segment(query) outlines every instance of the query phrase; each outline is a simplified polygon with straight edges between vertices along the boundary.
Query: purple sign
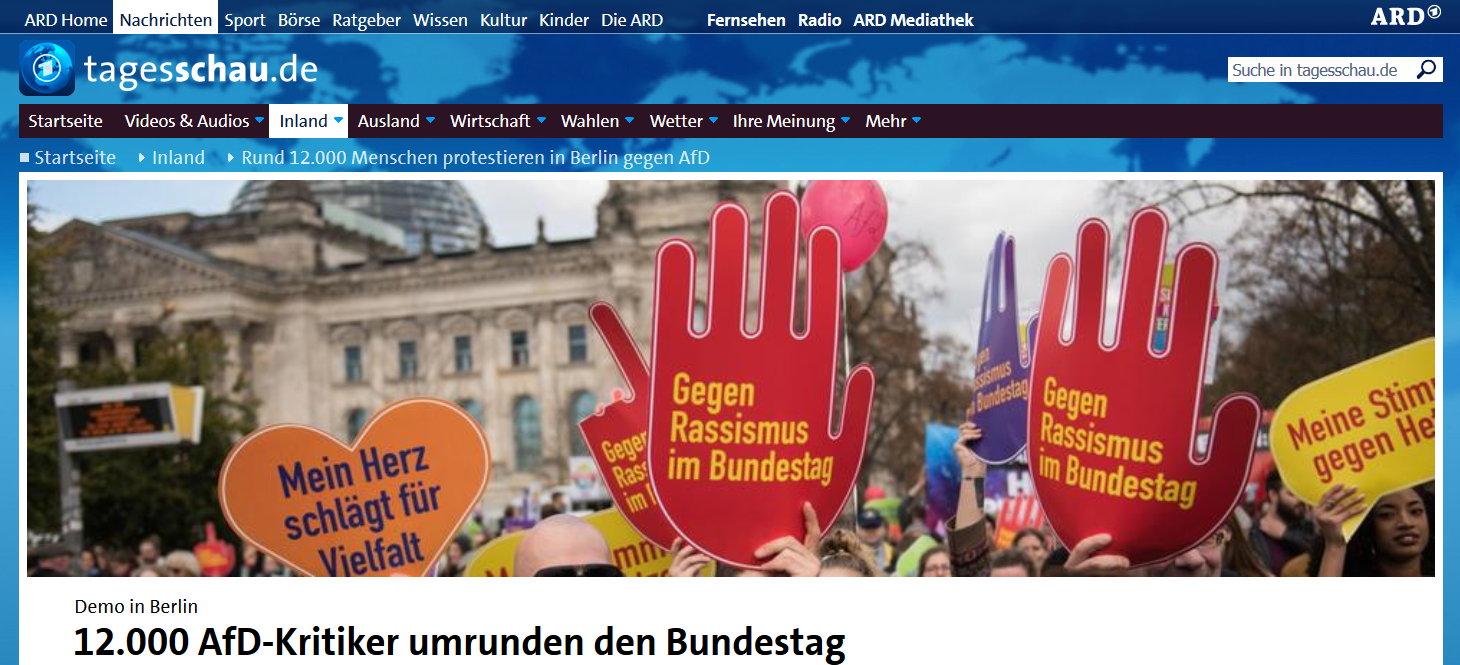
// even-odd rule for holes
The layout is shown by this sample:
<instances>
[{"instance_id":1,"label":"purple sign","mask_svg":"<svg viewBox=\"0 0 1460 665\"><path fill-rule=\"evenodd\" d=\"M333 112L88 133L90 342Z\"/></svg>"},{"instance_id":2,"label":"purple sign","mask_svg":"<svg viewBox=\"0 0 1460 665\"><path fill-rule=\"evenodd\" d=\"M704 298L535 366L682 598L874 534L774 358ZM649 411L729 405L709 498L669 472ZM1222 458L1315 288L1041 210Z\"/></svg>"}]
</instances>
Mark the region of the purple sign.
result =
<instances>
[{"instance_id":1,"label":"purple sign","mask_svg":"<svg viewBox=\"0 0 1460 665\"><path fill-rule=\"evenodd\" d=\"M1014 238L1001 233L997 238L987 266L975 362L974 392L971 421L983 431L983 438L972 446L976 456L991 464L999 464L1014 460L1026 446L1030 363L1026 345L1022 344L1016 291Z\"/></svg>"},{"instance_id":2,"label":"purple sign","mask_svg":"<svg viewBox=\"0 0 1460 665\"><path fill-rule=\"evenodd\" d=\"M990 466L987 471L984 496L986 508L991 510L1004 501L1022 496L1034 494L1033 477L1025 463L1013 462L1009 464Z\"/></svg>"}]
</instances>

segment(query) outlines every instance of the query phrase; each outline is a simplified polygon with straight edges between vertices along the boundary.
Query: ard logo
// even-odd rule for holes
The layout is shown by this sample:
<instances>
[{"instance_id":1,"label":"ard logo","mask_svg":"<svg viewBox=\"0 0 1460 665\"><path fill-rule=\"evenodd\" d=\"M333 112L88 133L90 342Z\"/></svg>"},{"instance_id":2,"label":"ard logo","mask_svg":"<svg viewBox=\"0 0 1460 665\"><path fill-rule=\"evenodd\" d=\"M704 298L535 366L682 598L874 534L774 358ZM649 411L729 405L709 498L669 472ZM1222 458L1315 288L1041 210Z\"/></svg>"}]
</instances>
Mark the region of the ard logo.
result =
<instances>
[{"instance_id":1,"label":"ard logo","mask_svg":"<svg viewBox=\"0 0 1460 665\"><path fill-rule=\"evenodd\" d=\"M1392 7L1388 8L1380 7L1376 8L1370 25L1401 26L1410 26L1422 24L1426 18L1433 19L1439 18L1441 14L1441 8L1437 5L1431 5L1427 9L1416 7Z\"/></svg>"}]
</instances>

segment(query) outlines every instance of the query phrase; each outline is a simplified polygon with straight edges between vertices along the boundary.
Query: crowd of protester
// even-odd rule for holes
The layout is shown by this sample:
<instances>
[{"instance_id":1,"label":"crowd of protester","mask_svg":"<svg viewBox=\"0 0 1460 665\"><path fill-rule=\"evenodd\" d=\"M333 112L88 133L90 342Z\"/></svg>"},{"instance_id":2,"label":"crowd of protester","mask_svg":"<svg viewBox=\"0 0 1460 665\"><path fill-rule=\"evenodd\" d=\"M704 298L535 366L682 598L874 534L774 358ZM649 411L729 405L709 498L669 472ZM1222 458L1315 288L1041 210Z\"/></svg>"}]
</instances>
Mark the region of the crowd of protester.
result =
<instances>
[{"instance_id":1,"label":"crowd of protester","mask_svg":"<svg viewBox=\"0 0 1460 665\"><path fill-rule=\"evenodd\" d=\"M203 577L203 567L197 555L191 550L175 549L163 554L163 543L158 536L149 536L141 541L135 549L118 546L95 545L76 550L61 543L49 543L32 548L28 554L28 568L30 576L133 577ZM229 571L227 576L244 577L287 577L296 574L276 559L245 543L241 555Z\"/></svg>"},{"instance_id":2,"label":"crowd of protester","mask_svg":"<svg viewBox=\"0 0 1460 665\"><path fill-rule=\"evenodd\" d=\"M1315 505L1307 505L1288 489L1275 470L1267 476L1263 503L1254 515L1239 506L1207 540L1165 562L1134 569L1124 557L1103 552L1111 543L1110 535L1095 535L1068 546L1048 530L1027 528L1017 532L1006 548L994 549L994 527L983 496L987 467L967 446L982 435L976 426L965 423L954 446L962 471L956 514L939 530L925 528L919 485L903 500L893 524L879 511L865 506L844 524L823 531L809 503L802 507L806 538L784 537L765 544L755 554L765 562L760 570L742 570L719 564L715 572L720 576L925 577L972 576L1014 577L1101 576L1433 576L1435 571L1434 486L1427 484L1378 497L1372 506L1355 488L1336 485ZM514 571L520 576L620 576L598 531L571 513L562 493L554 493L515 551ZM194 552L178 548L164 554L163 543L155 536L140 541L135 550L97 545L75 553L56 542L31 549L28 568L32 576L195 577L203 573ZM438 576L462 575L467 555L495 535L479 513L449 545L437 569ZM295 575L274 558L245 543L229 577L275 577ZM678 541L671 548L670 576L698 576L713 560ZM496 534L508 533L524 524L513 505L494 523ZM1342 524L1369 510L1353 536L1345 540Z\"/></svg>"},{"instance_id":3,"label":"crowd of protester","mask_svg":"<svg viewBox=\"0 0 1460 665\"><path fill-rule=\"evenodd\" d=\"M131 577L199 577L205 575L202 563L192 549L173 549L164 554L164 543L158 535L145 537L134 549L124 546L91 545L78 550L60 542L51 542L32 547L28 552L27 570L30 576ZM462 530L448 546L439 567L440 574L453 576L461 574L467 553L489 541L495 533L483 525L480 515L473 515ZM232 565L220 576L235 577L294 577L296 573L277 559L244 541Z\"/></svg>"},{"instance_id":4,"label":"crowd of protester","mask_svg":"<svg viewBox=\"0 0 1460 665\"><path fill-rule=\"evenodd\" d=\"M863 508L849 525L822 530L809 503L802 508L807 536L803 541L786 536L766 544L756 554L767 562L759 572L718 565L717 573L724 576L921 577L972 576L1014 577L1101 576L1434 576L1434 488L1429 484L1380 496L1351 539L1343 539L1342 523L1369 508L1365 498L1353 488L1335 485L1316 506L1306 505L1284 485L1276 470L1266 477L1265 501L1255 516L1239 506L1205 541L1165 562L1134 569L1126 558L1101 552L1111 544L1110 535L1093 535L1068 548L1045 529L1023 529L1015 534L1008 548L993 549L993 524L984 508L983 483L988 469L966 445L982 436L976 426L965 424L955 447L963 473L956 515L946 524L946 538L923 527L915 496L904 501L915 505L899 511L896 538L879 511ZM585 522L561 513L532 528L519 551L515 569L518 576L618 576L602 537ZM679 541L672 548L669 576L698 576L712 559ZM528 542L534 544L529 556L522 554Z\"/></svg>"}]
</instances>

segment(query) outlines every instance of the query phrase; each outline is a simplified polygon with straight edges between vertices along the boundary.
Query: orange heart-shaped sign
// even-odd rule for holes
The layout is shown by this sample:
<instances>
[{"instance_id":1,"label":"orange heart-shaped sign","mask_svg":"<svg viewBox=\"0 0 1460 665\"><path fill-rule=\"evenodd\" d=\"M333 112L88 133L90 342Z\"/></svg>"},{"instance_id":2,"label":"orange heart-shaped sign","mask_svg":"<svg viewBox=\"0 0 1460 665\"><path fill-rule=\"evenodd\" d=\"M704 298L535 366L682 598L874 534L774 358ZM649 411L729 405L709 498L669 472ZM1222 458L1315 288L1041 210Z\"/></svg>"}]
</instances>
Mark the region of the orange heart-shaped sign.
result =
<instances>
[{"instance_id":1,"label":"orange heart-shaped sign","mask_svg":"<svg viewBox=\"0 0 1460 665\"><path fill-rule=\"evenodd\" d=\"M237 444L223 464L219 481L219 498L223 513L236 533L306 576L353 576L425 575L469 516L486 486L490 471L490 448L482 430L468 413L450 402L426 398L411 398L393 403L375 414L350 445L324 432L304 425L276 425L257 430Z\"/></svg>"}]
</instances>

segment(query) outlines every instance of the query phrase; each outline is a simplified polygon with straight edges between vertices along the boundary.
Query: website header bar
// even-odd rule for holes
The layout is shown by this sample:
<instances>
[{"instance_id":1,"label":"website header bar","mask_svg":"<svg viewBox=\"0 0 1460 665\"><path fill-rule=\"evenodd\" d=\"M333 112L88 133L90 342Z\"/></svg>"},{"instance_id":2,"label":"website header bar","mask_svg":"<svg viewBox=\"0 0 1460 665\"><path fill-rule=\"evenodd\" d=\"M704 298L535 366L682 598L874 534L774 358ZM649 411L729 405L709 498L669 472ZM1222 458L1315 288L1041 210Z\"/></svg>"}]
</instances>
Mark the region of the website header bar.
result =
<instances>
[{"instance_id":1,"label":"website header bar","mask_svg":"<svg viewBox=\"0 0 1460 665\"><path fill-rule=\"evenodd\" d=\"M1130 0L1094 7L1080 0L1045 0L1033 2L981 2L977 0L924 0L909 5L876 0L728 3L721 0L644 0L620 4L572 0L548 4L509 0L489 6L466 0L394 3L353 3L346 9L290 6L255 0L114 0L70 0L42 5L15 2L0 14L0 30L13 33L62 32L279 33L751 33L883 33L887 34L972 33L1193 33L1343 33L1398 34L1456 32L1439 4L1393 7L1364 0L1304 1L1273 4L1251 0L1228 3L1187 3L1176 5L1155 0Z\"/></svg>"}]
</instances>

